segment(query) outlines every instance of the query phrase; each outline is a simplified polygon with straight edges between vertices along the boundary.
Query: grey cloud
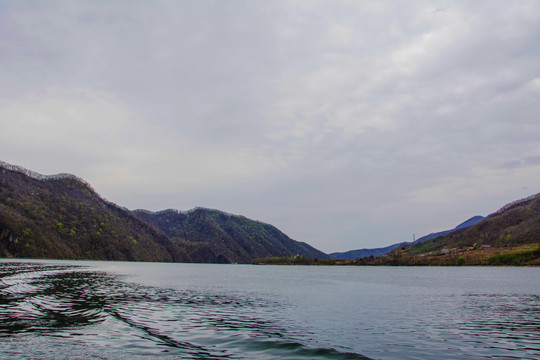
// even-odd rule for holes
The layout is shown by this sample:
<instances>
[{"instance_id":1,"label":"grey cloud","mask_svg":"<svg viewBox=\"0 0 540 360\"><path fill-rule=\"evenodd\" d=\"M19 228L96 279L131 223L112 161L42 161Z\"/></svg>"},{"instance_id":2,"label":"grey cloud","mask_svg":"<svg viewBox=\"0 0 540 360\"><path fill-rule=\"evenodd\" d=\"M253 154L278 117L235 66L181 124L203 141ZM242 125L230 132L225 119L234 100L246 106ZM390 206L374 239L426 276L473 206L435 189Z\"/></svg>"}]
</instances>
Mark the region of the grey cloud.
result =
<instances>
[{"instance_id":1,"label":"grey cloud","mask_svg":"<svg viewBox=\"0 0 540 360\"><path fill-rule=\"evenodd\" d=\"M532 156L524 159L525 163L528 165L540 165L540 156Z\"/></svg>"},{"instance_id":2,"label":"grey cloud","mask_svg":"<svg viewBox=\"0 0 540 360\"><path fill-rule=\"evenodd\" d=\"M523 167L525 163L523 161L519 160L514 160L510 161L503 163L500 167L504 169L514 169Z\"/></svg>"},{"instance_id":3,"label":"grey cloud","mask_svg":"<svg viewBox=\"0 0 540 360\"><path fill-rule=\"evenodd\" d=\"M525 168L531 166L535 166L540 165L540 156L530 156L522 159L508 161L500 165L500 168L505 169L510 169Z\"/></svg>"}]
</instances>

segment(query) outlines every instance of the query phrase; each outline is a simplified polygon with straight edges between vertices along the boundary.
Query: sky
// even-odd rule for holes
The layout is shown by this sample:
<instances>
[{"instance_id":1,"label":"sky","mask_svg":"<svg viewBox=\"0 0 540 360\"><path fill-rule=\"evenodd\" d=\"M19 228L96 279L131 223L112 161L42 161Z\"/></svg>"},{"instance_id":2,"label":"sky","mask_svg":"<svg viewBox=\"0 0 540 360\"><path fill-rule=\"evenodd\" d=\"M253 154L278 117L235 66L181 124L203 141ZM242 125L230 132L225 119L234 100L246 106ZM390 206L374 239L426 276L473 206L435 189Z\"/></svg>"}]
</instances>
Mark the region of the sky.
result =
<instances>
[{"instance_id":1,"label":"sky","mask_svg":"<svg viewBox=\"0 0 540 360\"><path fill-rule=\"evenodd\" d=\"M540 1L346 1L342 0L308 1L54 1L0 0L0 160L45 174L72 173L88 181L104 198L131 209L190 209L199 206L217 209L272 224L294 239L305 242L325 252L380 247L451 228L473 216L489 214L511 201L540 192Z\"/></svg>"}]
</instances>

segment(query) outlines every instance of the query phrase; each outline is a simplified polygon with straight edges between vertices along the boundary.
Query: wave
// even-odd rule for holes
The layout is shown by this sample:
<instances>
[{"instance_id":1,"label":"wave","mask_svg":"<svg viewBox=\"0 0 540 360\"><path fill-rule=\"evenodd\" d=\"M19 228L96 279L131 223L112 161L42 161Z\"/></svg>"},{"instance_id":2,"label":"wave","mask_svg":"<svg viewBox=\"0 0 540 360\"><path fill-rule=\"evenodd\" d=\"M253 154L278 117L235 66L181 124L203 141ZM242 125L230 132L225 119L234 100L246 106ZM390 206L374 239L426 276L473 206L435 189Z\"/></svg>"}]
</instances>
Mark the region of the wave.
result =
<instances>
[{"instance_id":1,"label":"wave","mask_svg":"<svg viewBox=\"0 0 540 360\"><path fill-rule=\"evenodd\" d=\"M32 349L12 341L18 337L54 337L54 342L63 341L62 345L68 353L82 343L109 349L100 356L107 358L140 357L151 357L206 359L280 358L369 359L363 355L338 349L310 346L308 338L291 333L287 327L271 320L273 314L280 305L271 299L246 297L209 291L177 290L147 286L123 281L122 277L80 266L8 262L0 264L0 337L3 343L12 344L12 352L32 353ZM55 358L56 353L52 352L49 358Z\"/></svg>"}]
</instances>

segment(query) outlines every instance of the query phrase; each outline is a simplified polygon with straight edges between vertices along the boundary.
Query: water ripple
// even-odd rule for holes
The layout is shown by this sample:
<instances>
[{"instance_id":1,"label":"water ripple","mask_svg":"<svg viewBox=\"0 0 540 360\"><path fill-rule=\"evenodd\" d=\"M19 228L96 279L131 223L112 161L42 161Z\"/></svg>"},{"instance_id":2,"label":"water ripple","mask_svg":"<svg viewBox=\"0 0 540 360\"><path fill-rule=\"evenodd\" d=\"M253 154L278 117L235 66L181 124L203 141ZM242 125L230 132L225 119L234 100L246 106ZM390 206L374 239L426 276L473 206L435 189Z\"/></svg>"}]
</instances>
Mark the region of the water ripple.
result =
<instances>
[{"instance_id":1,"label":"water ripple","mask_svg":"<svg viewBox=\"0 0 540 360\"><path fill-rule=\"evenodd\" d=\"M288 329L271 322L269 314L279 307L273 299L240 297L227 294L218 294L207 291L177 290L158 288L125 282L119 277L82 267L45 264L11 263L0 263L0 337L4 343L3 358L14 358L28 352L31 348L18 343L21 336L26 336L25 343L31 344L37 339L32 334L39 335L42 342L33 350L35 358L59 358L62 354L69 358L77 358L78 352L83 351L86 358L124 358L151 357L204 359L283 358L368 359L362 355L329 348L312 348L287 336ZM63 341L69 343L64 352L37 356L44 342L53 348ZM94 349L92 344L99 348L106 344L107 351L93 355ZM85 350L75 350L82 346Z\"/></svg>"},{"instance_id":2,"label":"water ripple","mask_svg":"<svg viewBox=\"0 0 540 360\"><path fill-rule=\"evenodd\" d=\"M540 298L537 291L475 291L441 294L436 290L425 291L415 283L409 288L390 286L382 291L379 282L372 286L350 282L346 286L318 285L312 272L307 282L297 277L283 288L284 277L275 280L275 287L259 288L260 281L240 286L234 285L235 277L225 286L209 286L200 281L178 281L169 286L149 286L155 282L136 281L91 267L52 263L0 262L0 354L3 359L35 358L46 359L137 359L141 358L194 359L368 359L365 355L380 359L422 359L427 358L466 359L492 358L503 359L540 359ZM274 269L265 273L269 282L280 271L291 271L284 275L299 274L297 269ZM237 269L209 267L185 268L181 270L211 271ZM143 271L157 271L158 280L165 268L158 264ZM308 269L327 275L333 269Z\"/></svg>"}]
</instances>

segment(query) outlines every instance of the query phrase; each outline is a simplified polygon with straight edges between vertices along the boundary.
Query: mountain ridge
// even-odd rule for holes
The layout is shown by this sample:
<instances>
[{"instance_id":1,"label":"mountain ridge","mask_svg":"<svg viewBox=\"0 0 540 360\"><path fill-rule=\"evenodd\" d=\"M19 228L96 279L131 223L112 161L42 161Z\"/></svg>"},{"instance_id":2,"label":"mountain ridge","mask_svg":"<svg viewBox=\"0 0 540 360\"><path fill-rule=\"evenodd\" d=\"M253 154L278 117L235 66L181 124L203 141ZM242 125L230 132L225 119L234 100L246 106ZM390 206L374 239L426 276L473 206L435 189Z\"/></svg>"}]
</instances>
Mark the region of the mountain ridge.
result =
<instances>
[{"instance_id":1,"label":"mountain ridge","mask_svg":"<svg viewBox=\"0 0 540 360\"><path fill-rule=\"evenodd\" d=\"M439 266L472 265L519 266L540 266L540 194L536 194L508 203L499 210L471 226L425 241L400 247L381 257L355 260L355 264L362 265L422 266L429 265Z\"/></svg>"},{"instance_id":2,"label":"mountain ridge","mask_svg":"<svg viewBox=\"0 0 540 360\"><path fill-rule=\"evenodd\" d=\"M288 256L298 254L314 258L327 259L329 256L305 243L291 239L285 234L272 225L259 221L250 219L244 216L236 215L218 210L199 207L183 212L172 209L155 212L137 210L133 212L142 220L155 226L171 238L179 238L198 243L205 243L214 253L230 262L251 262L253 258L277 256Z\"/></svg>"},{"instance_id":3,"label":"mountain ridge","mask_svg":"<svg viewBox=\"0 0 540 360\"><path fill-rule=\"evenodd\" d=\"M481 221L472 226L422 244L415 244L410 248L417 253L442 249L443 247L450 248L461 247L466 246L470 247L480 244L495 247L506 247L510 245L540 242L540 193L538 193L512 202L507 204Z\"/></svg>"},{"instance_id":4,"label":"mountain ridge","mask_svg":"<svg viewBox=\"0 0 540 360\"><path fill-rule=\"evenodd\" d=\"M471 226L486 218L480 215L476 215L461 223L452 229L428 234L419 238L412 242L402 242L393 244L385 247L375 248L367 248L354 250L350 250L345 252L336 252L328 254L333 258L338 260L359 259L373 256L374 257L382 256L387 254L401 246L407 246L419 243L442 236L447 235L453 232L461 230Z\"/></svg>"},{"instance_id":5,"label":"mountain ridge","mask_svg":"<svg viewBox=\"0 0 540 360\"><path fill-rule=\"evenodd\" d=\"M138 210L131 211L101 197L88 182L72 174L43 175L21 167L0 161L0 257L182 262L249 263L256 258L288 257L296 255L328 260L328 255L303 242L293 240L271 224L218 210L198 207L185 211L167 209L158 211ZM508 203L487 217L475 216L461 223L453 229L426 235L411 243L403 242L376 249L360 249L331 255L357 256L356 264L387 265L456 265L458 255L468 264L537 264L540 253L540 192Z\"/></svg>"},{"instance_id":6,"label":"mountain ridge","mask_svg":"<svg viewBox=\"0 0 540 360\"><path fill-rule=\"evenodd\" d=\"M188 262L215 262L219 263L240 262L251 263L253 254L261 255L261 251L246 251L254 247L249 238L234 239L234 227L221 228L207 219L202 219L198 225L214 231L221 236L219 247L212 238L201 238L204 234L192 229L190 233L199 234L196 239L167 235L167 230L143 219L143 214L182 214L177 210L169 209L156 212L143 210L131 211L103 198L84 180L72 174L43 175L16 165L0 162L0 256L16 257L108 260ZM211 211L220 216L233 217L253 228L263 227L268 233L260 238L265 240L264 256L291 256L297 253L307 256L327 257L327 255L308 245L291 239L271 225L216 210L197 208L184 212L184 216ZM228 241L234 241L243 243L243 253L237 245L229 247Z\"/></svg>"},{"instance_id":7,"label":"mountain ridge","mask_svg":"<svg viewBox=\"0 0 540 360\"><path fill-rule=\"evenodd\" d=\"M178 261L189 261L175 245L154 229L115 204L104 200L86 183L73 176L59 176L37 179L22 172L2 168L1 173L0 204L0 228L3 235L0 239L0 255L7 256L45 258L59 258L109 260Z\"/></svg>"}]
</instances>

